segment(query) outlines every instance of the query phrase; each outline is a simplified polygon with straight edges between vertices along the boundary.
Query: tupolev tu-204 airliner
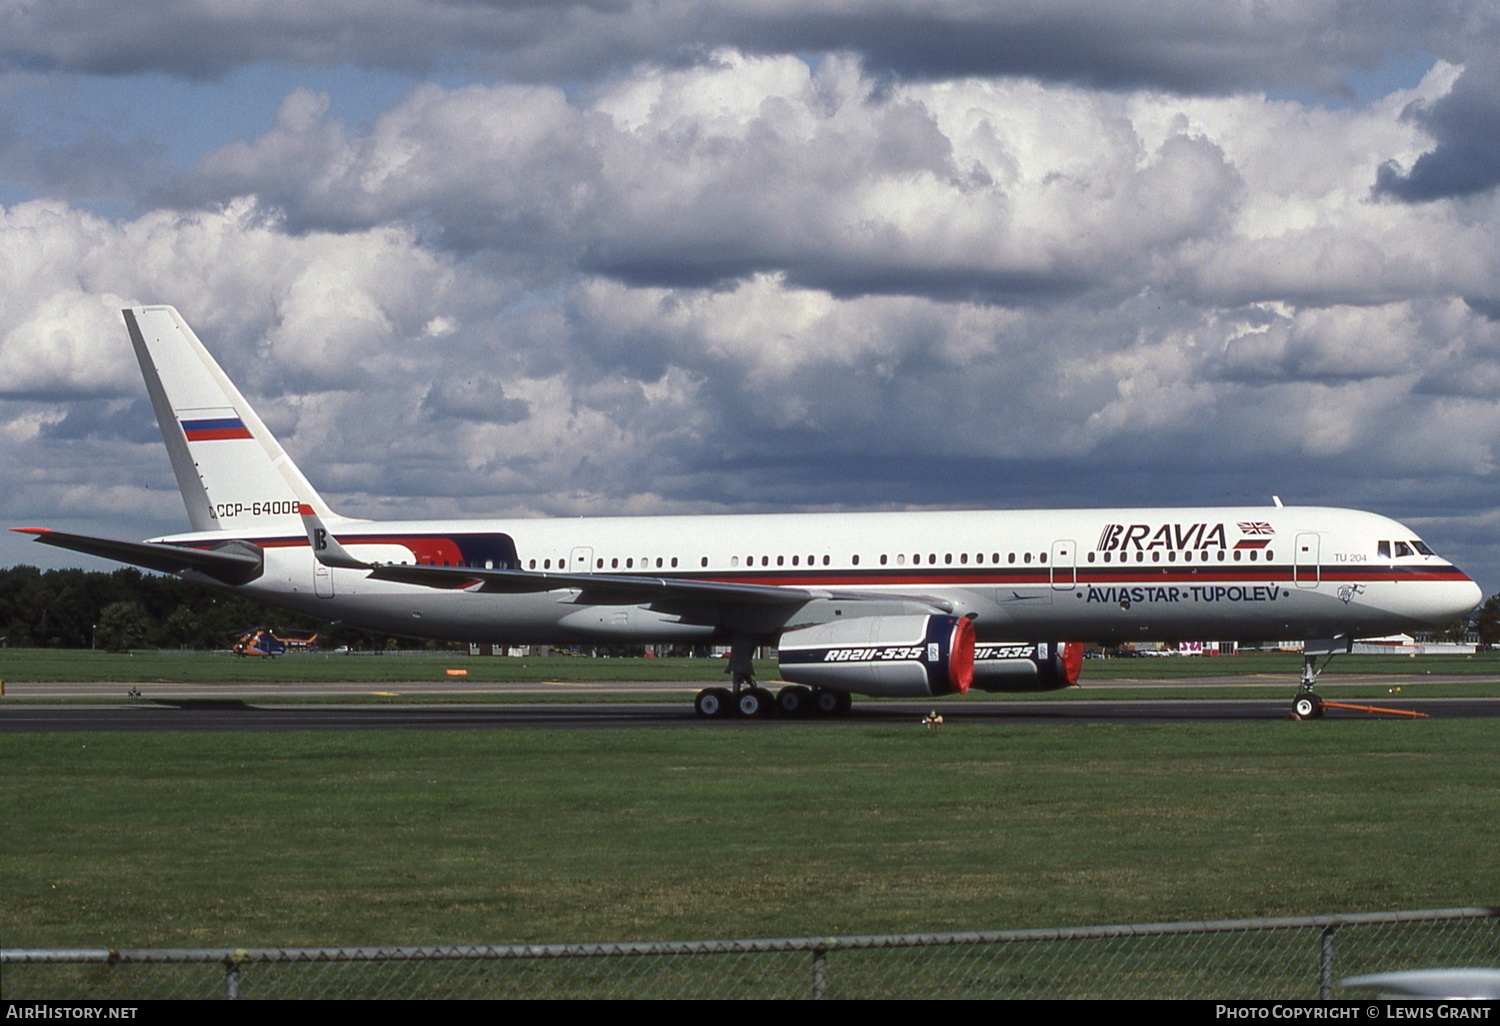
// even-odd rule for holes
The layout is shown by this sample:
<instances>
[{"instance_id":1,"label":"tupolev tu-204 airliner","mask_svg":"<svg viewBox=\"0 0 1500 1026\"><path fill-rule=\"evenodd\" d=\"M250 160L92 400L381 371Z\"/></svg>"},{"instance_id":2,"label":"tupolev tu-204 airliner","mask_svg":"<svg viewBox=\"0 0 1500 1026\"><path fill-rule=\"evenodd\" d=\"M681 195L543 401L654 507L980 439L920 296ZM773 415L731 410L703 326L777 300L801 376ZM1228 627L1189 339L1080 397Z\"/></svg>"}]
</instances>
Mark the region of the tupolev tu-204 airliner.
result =
<instances>
[{"instance_id":1,"label":"tupolev tu-204 airliner","mask_svg":"<svg viewBox=\"0 0 1500 1026\"><path fill-rule=\"evenodd\" d=\"M122 311L193 530L137 543L23 527L39 541L164 572L296 611L373 630L424 638L501 643L717 643L729 645L731 685L699 691L694 705L701 716L848 711L851 694L909 696L1057 688L1077 683L1084 641L1303 640L1304 668L1293 711L1302 718L1320 716L1316 658L1348 650L1351 640L1447 623L1472 610L1481 597L1478 585L1399 522L1363 511L1295 506L732 515L374 522L337 516L321 498L175 309L151 305ZM753 680L751 655L761 645L776 646L784 686L774 694Z\"/></svg>"}]
</instances>

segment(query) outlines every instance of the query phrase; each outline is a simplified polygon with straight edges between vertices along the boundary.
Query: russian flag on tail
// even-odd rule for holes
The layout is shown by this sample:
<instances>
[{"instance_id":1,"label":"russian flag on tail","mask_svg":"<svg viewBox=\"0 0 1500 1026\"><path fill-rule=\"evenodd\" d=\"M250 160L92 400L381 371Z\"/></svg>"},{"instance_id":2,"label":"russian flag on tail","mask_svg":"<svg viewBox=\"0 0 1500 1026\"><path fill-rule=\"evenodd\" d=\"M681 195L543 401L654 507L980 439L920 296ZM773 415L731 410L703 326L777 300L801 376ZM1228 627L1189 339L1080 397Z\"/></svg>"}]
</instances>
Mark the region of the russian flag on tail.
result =
<instances>
[{"instance_id":1,"label":"russian flag on tail","mask_svg":"<svg viewBox=\"0 0 1500 1026\"><path fill-rule=\"evenodd\" d=\"M241 419L236 416L224 418L181 420L180 424L187 441L191 442L232 439L249 439L253 437Z\"/></svg>"}]
</instances>

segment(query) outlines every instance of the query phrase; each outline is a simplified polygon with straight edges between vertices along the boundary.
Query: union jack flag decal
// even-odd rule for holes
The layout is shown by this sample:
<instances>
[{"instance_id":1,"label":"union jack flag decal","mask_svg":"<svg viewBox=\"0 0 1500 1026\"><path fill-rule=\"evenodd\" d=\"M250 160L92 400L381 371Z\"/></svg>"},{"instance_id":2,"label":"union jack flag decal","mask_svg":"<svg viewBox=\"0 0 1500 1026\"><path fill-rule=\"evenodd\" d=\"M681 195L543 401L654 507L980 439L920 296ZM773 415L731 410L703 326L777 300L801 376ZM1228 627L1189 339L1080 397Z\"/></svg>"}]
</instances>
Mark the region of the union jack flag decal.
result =
<instances>
[{"instance_id":1,"label":"union jack flag decal","mask_svg":"<svg viewBox=\"0 0 1500 1026\"><path fill-rule=\"evenodd\" d=\"M1242 534L1249 535L1274 535L1274 531L1271 525L1267 522L1239 522L1237 525Z\"/></svg>"}]
</instances>

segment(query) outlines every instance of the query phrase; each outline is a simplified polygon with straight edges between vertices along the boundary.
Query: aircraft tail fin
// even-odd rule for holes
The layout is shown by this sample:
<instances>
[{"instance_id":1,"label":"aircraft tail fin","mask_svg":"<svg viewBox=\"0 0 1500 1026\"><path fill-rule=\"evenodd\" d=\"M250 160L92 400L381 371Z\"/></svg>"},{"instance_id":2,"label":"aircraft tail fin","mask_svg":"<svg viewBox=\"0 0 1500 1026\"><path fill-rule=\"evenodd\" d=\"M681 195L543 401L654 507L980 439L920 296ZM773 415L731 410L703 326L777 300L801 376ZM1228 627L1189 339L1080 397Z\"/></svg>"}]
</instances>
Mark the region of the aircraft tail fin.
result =
<instances>
[{"instance_id":1,"label":"aircraft tail fin","mask_svg":"<svg viewBox=\"0 0 1500 1026\"><path fill-rule=\"evenodd\" d=\"M335 516L176 310L168 305L129 308L122 311L193 529L197 531L301 530L299 511L304 505L331 519Z\"/></svg>"}]
</instances>

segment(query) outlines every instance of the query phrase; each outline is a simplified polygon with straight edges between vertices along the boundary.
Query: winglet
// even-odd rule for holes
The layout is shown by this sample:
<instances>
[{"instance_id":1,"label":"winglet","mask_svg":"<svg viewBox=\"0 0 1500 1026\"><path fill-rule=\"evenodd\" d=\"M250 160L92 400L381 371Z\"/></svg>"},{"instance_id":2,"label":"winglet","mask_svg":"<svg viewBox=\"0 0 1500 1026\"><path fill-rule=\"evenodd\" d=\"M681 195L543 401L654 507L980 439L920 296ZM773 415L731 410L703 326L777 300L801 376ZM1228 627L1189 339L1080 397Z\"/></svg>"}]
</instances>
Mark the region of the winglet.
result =
<instances>
[{"instance_id":1,"label":"winglet","mask_svg":"<svg viewBox=\"0 0 1500 1026\"><path fill-rule=\"evenodd\" d=\"M324 566L366 570L371 569L371 564L355 559L326 529L315 509L309 504L299 503L298 510L307 532L310 546L316 560Z\"/></svg>"}]
</instances>

